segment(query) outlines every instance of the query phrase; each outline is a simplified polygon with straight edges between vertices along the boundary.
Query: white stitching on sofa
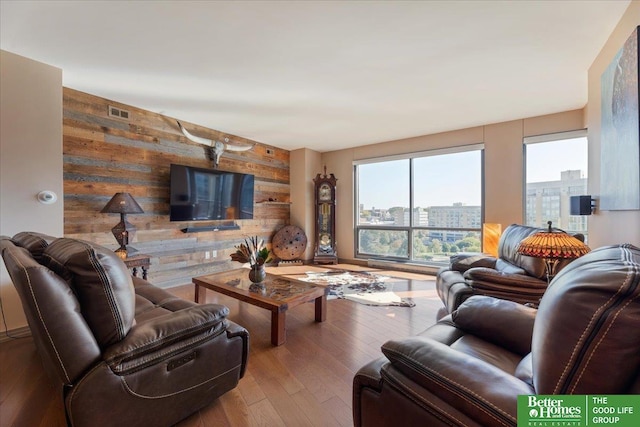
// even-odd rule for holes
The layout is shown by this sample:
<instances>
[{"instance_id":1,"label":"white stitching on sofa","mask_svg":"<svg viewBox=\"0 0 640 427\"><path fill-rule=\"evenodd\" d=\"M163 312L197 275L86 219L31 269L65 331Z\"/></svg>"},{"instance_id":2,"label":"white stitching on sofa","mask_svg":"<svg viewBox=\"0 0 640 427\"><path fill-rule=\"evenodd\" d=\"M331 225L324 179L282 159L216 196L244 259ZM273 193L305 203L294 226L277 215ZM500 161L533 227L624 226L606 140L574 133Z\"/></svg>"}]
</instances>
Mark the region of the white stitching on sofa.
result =
<instances>
[{"instance_id":1,"label":"white stitching on sofa","mask_svg":"<svg viewBox=\"0 0 640 427\"><path fill-rule=\"evenodd\" d=\"M232 371L241 367L241 364L239 364L222 373L215 377L209 379L200 383L176 392L158 396L148 396L140 394L131 389L131 388L124 377L121 377L121 381L128 392L133 395L140 398L154 400L173 396L192 390L210 382L217 379L222 376L227 374Z\"/></svg>"},{"instance_id":2,"label":"white stitching on sofa","mask_svg":"<svg viewBox=\"0 0 640 427\"><path fill-rule=\"evenodd\" d=\"M590 353L588 358L578 376L572 385L570 392L572 394L575 389L580 381L590 362L593 356L596 352L598 348L619 316L625 309L631 303L639 297L637 296L632 298L622 307L618 311L615 315L613 321L609 325L606 330L598 341L594 347L593 351Z\"/></svg>"},{"instance_id":3,"label":"white stitching on sofa","mask_svg":"<svg viewBox=\"0 0 640 427\"><path fill-rule=\"evenodd\" d=\"M149 360L153 360L161 358L172 353L179 352L188 347L193 345L207 340L214 339L222 335L225 330L223 328L218 334L214 335L208 335L202 336L199 334L196 336L192 337L187 341L183 343L179 346L168 349L156 355L152 358L149 358ZM148 362L142 362L133 364L128 368L126 370L134 369L138 367L146 364ZM113 359L113 362L118 364L127 363L122 360ZM204 326L202 325L198 325L188 329L194 329ZM164 340L162 339L153 342L161 342ZM172 336L179 335L178 331ZM120 371L114 370L118 373ZM141 357L136 355L135 357ZM201 332L204 333L205 331Z\"/></svg>"},{"instance_id":4,"label":"white stitching on sofa","mask_svg":"<svg viewBox=\"0 0 640 427\"><path fill-rule=\"evenodd\" d=\"M451 383L466 391L477 398L479 400L484 402L488 405L492 407L498 412L502 413L506 417L515 421L515 420L512 416L483 398L479 395L471 390L458 383L454 381L450 378L445 375L430 369L416 360L405 354L402 354L396 351L389 349L386 350L394 353L412 361L421 367L428 371L446 379ZM503 421L497 418L492 414L481 407L476 405L478 408L497 421L505 425ZM448 389L456 395L455 390Z\"/></svg>"},{"instance_id":5,"label":"white stitching on sofa","mask_svg":"<svg viewBox=\"0 0 640 427\"><path fill-rule=\"evenodd\" d=\"M93 373L95 371L103 367L109 371L111 371L104 361L103 362L98 364L91 369L81 379L71 390L69 397L68 395L69 403L69 409L67 412L65 404L65 411L72 422L73 411L71 409L77 394L84 383ZM133 395L145 399L158 399L182 393L182 392L189 391L218 378L237 368L241 367L241 363L225 372L215 377L184 390L163 396L153 397L149 397L137 394L131 389L124 378L122 378L122 382L127 390ZM75 423L71 422L72 426Z\"/></svg>"},{"instance_id":6,"label":"white stitching on sofa","mask_svg":"<svg viewBox=\"0 0 640 427\"><path fill-rule=\"evenodd\" d=\"M577 355L578 349L582 347L588 330L590 330L592 325L597 317L598 317L600 312L604 310L604 307L610 304L611 302L620 292L625 283L624 280L620 287L612 296L595 311L590 321L584 329L572 351L571 355L568 360L560 376L559 377L553 392L551 394L557 394L562 382L567 374L569 367L574 365ZM624 251L621 252L624 254Z\"/></svg>"},{"instance_id":7,"label":"white stitching on sofa","mask_svg":"<svg viewBox=\"0 0 640 427\"><path fill-rule=\"evenodd\" d=\"M93 372L104 366L109 369L105 362L101 360L101 362L97 364L81 377L79 382L72 387L70 393L67 397L68 401L69 399L68 410L67 409L66 401L64 402L65 412L67 416L70 420L72 425L74 425L72 418L73 412L71 408L76 395L77 395L78 391L86 380L88 378L93 374Z\"/></svg>"},{"instance_id":8,"label":"white stitching on sofa","mask_svg":"<svg viewBox=\"0 0 640 427\"><path fill-rule=\"evenodd\" d=\"M124 326L122 322L122 314L119 309L115 295L113 295L113 288L110 282L109 277L101 263L97 260L95 252L92 247L86 246L86 251L90 261L99 276L106 299L111 309L111 313L113 317L114 323L118 329L118 338L120 339L124 338Z\"/></svg>"},{"instance_id":9,"label":"white stitching on sofa","mask_svg":"<svg viewBox=\"0 0 640 427\"><path fill-rule=\"evenodd\" d=\"M106 299L111 309L111 313L118 336L119 341L125 337L125 328L123 323L124 319L116 298L113 292L113 288L109 280L110 278L102 265L97 259L95 252L90 245L85 245L85 249L91 263L99 276Z\"/></svg>"},{"instance_id":10,"label":"white stitching on sofa","mask_svg":"<svg viewBox=\"0 0 640 427\"><path fill-rule=\"evenodd\" d=\"M419 395L414 393L408 396L411 399L415 401L420 401L426 406L428 406L435 410L439 410L454 420L458 422L458 424L462 426L466 426L466 424L450 413L446 411L441 407L437 406L433 403L428 401ZM393 378L393 373L386 371L386 375ZM390 382L388 382L390 387L394 387L395 386ZM395 380L399 383L402 381ZM400 387L395 387L397 389ZM411 391L410 389L407 391Z\"/></svg>"},{"instance_id":11,"label":"white stitching on sofa","mask_svg":"<svg viewBox=\"0 0 640 427\"><path fill-rule=\"evenodd\" d=\"M67 382L71 383L69 376L63 363L56 347L45 323L37 300L35 296L31 282L30 277L25 266L9 251L8 255L22 268L26 276L29 288L33 300L39 317L51 345L55 353L61 368L65 376ZM44 270L46 268L43 266L42 266L36 268Z\"/></svg>"}]
</instances>

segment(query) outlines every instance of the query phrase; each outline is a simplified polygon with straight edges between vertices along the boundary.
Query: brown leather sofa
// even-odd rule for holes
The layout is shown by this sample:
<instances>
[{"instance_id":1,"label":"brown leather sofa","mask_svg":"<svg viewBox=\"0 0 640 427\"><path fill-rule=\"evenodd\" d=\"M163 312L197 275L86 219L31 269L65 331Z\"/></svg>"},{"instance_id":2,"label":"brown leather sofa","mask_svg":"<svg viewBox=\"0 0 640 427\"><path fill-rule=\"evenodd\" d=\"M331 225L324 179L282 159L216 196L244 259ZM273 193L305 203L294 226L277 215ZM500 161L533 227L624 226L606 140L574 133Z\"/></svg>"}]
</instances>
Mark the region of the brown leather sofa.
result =
<instances>
[{"instance_id":1,"label":"brown leather sofa","mask_svg":"<svg viewBox=\"0 0 640 427\"><path fill-rule=\"evenodd\" d=\"M109 249L87 242L26 232L10 238L4 236L0 241L4 262L20 297L36 347L50 376L61 389L68 423L73 426L168 426L174 424L236 386L246 369L249 339L245 329L227 319L228 307L215 304L198 304L178 298L140 278L132 277L122 261Z\"/></svg>"},{"instance_id":2,"label":"brown leather sofa","mask_svg":"<svg viewBox=\"0 0 640 427\"><path fill-rule=\"evenodd\" d=\"M519 242L542 229L516 224L512 224L505 229L500 238L497 258L484 254L462 254L451 257L450 265L439 270L436 281L436 289L449 314L453 311L465 300L473 295L486 295L518 302L524 304L537 304L548 286L544 260L517 253ZM569 264L570 260L562 260L556 268L557 272ZM579 233L573 236L584 242L584 236Z\"/></svg>"},{"instance_id":3,"label":"brown leather sofa","mask_svg":"<svg viewBox=\"0 0 640 427\"><path fill-rule=\"evenodd\" d=\"M441 426L516 426L517 396L540 394L639 394L640 387L640 249L628 244L599 248L574 261L553 279L537 310L511 301L485 296L472 296L451 314L418 336L389 341L382 346L384 356L362 367L355 376L353 384L353 413L355 426Z\"/></svg>"}]
</instances>

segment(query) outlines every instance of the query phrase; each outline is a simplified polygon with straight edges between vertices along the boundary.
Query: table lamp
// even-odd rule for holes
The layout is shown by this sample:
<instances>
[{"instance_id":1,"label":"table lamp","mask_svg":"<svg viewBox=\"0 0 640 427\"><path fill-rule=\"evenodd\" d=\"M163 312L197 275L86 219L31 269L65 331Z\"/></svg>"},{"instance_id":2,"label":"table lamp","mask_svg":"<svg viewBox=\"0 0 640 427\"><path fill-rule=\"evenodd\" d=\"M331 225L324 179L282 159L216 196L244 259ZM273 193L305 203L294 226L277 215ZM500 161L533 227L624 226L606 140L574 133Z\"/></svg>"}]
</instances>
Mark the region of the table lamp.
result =
<instances>
[{"instance_id":1,"label":"table lamp","mask_svg":"<svg viewBox=\"0 0 640 427\"><path fill-rule=\"evenodd\" d=\"M558 262L562 259L575 259L589 252L590 248L576 238L561 230L552 230L552 221L548 221L548 230L537 232L521 241L519 246L517 252L525 255L544 259L548 285L556 273L556 269Z\"/></svg>"},{"instance_id":2,"label":"table lamp","mask_svg":"<svg viewBox=\"0 0 640 427\"><path fill-rule=\"evenodd\" d=\"M129 252L136 252L135 248L127 247L130 240L132 240L136 230L135 226L127 221L126 214L133 214L144 213L142 209L129 193L120 192L115 194L107 204L101 211L101 213L119 213L121 217L120 222L112 228L112 232L121 247L115 252L122 258L126 258Z\"/></svg>"}]
</instances>

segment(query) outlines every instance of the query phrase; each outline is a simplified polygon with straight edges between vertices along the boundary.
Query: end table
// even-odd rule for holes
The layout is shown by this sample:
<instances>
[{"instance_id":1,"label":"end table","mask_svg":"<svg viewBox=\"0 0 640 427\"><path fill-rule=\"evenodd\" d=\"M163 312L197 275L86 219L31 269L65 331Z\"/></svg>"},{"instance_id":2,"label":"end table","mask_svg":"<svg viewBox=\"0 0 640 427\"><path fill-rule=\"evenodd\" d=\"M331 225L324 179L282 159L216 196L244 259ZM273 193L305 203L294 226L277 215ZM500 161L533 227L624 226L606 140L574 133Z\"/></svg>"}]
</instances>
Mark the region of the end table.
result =
<instances>
[{"instance_id":1,"label":"end table","mask_svg":"<svg viewBox=\"0 0 640 427\"><path fill-rule=\"evenodd\" d=\"M130 256L123 260L128 269L129 268L132 269L133 275L136 278L138 273L137 268L140 267L142 271L142 278L146 280L147 278L148 268L150 264L150 256L145 254L135 254L137 255Z\"/></svg>"}]
</instances>

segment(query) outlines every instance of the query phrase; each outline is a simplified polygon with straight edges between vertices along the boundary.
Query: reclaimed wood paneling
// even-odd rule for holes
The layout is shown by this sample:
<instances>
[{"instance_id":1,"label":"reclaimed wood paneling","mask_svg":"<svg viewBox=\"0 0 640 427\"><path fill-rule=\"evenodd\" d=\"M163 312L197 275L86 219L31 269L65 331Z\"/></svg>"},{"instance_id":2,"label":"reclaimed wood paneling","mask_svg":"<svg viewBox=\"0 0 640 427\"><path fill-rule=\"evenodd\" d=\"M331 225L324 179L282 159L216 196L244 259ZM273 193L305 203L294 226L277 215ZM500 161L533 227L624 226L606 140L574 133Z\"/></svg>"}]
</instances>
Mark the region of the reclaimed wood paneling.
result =
<instances>
[{"instance_id":1,"label":"reclaimed wood paneling","mask_svg":"<svg viewBox=\"0 0 640 427\"><path fill-rule=\"evenodd\" d=\"M237 220L241 229L187 233L180 230L188 226L213 225L217 222L169 222L169 164L174 163L207 168L213 167L205 147L187 140L178 129L175 119L64 87L63 96L64 111L63 126L65 236L88 240L114 249L118 247L110 229L120 220L117 214L103 214L99 212L116 192L129 192L143 208L144 214L128 215L128 220L137 227L137 232L130 246L151 256L149 280L163 288L191 283L191 277L238 267L230 258L235 246L247 236L258 235L268 242L276 231L289 223L290 209L286 202L290 201L289 174L289 152L240 137L181 121L192 133L206 138L220 140L227 138L235 144L256 144L252 150L245 152L227 152L221 157L219 169L237 172L255 174L254 220ZM108 116L109 105L129 111L130 116L128 120Z\"/></svg>"}]
</instances>

